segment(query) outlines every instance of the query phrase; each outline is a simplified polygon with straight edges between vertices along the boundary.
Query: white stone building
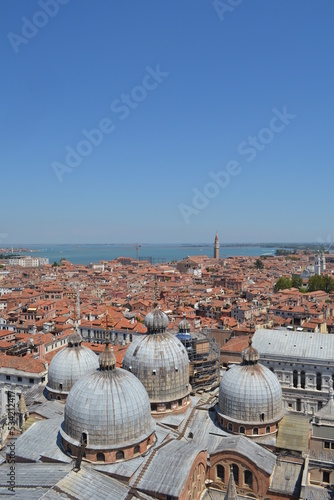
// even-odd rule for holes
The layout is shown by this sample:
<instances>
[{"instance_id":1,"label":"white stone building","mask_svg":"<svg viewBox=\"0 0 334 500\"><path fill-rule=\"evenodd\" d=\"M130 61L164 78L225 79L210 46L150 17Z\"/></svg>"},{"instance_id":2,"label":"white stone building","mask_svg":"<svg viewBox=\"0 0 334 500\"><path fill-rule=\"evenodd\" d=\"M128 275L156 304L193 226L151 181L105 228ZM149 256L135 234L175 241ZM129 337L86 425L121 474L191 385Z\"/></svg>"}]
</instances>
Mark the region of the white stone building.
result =
<instances>
[{"instance_id":1,"label":"white stone building","mask_svg":"<svg viewBox=\"0 0 334 500\"><path fill-rule=\"evenodd\" d=\"M334 335L317 333L282 330L271 330L261 329L256 331L253 337L253 346L260 352L260 362L275 373L281 384L285 408L290 411L296 411L313 415L328 402L328 385L330 378L334 379Z\"/></svg>"}]
</instances>

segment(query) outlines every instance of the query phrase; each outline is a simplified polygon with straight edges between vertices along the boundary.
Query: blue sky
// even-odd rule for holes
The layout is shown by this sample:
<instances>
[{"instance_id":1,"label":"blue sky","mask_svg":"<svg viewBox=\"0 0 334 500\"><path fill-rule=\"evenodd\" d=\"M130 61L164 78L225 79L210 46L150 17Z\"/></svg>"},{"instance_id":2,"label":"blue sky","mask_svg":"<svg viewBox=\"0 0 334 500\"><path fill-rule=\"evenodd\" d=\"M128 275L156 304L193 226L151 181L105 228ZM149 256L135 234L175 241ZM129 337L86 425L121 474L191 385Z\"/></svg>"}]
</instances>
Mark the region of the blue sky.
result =
<instances>
[{"instance_id":1,"label":"blue sky","mask_svg":"<svg viewBox=\"0 0 334 500\"><path fill-rule=\"evenodd\" d=\"M332 0L313 1L305 0L228 0L219 2L186 0L123 0L119 2L107 0L3 0L0 5L1 22L0 51L3 68L1 82L1 196L0 243L197 242L212 241L217 229L221 242L334 241L332 189L333 182L334 38L333 30L334 6ZM75 168L66 158L68 150L76 152ZM225 180L220 186L209 173L220 173ZM103 131L92 137L90 131L102 126Z\"/></svg>"}]
</instances>

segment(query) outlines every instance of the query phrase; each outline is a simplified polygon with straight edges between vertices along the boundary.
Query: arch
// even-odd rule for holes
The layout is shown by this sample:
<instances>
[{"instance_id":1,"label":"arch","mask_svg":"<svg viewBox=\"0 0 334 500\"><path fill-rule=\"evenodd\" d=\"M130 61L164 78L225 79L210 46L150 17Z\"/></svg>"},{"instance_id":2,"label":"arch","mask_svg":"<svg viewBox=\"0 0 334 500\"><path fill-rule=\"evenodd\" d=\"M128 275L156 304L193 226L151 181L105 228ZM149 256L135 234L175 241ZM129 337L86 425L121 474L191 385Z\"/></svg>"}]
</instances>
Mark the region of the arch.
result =
<instances>
[{"instance_id":1,"label":"arch","mask_svg":"<svg viewBox=\"0 0 334 500\"><path fill-rule=\"evenodd\" d=\"M61 400L61 396L59 395L57 395L56 399L59 400Z\"/></svg>"},{"instance_id":2,"label":"arch","mask_svg":"<svg viewBox=\"0 0 334 500\"><path fill-rule=\"evenodd\" d=\"M237 464L232 464L232 468L234 479L236 485L239 485L239 468Z\"/></svg>"},{"instance_id":3,"label":"arch","mask_svg":"<svg viewBox=\"0 0 334 500\"><path fill-rule=\"evenodd\" d=\"M137 444L134 448L134 454L140 453L140 446L138 445Z\"/></svg>"},{"instance_id":4,"label":"arch","mask_svg":"<svg viewBox=\"0 0 334 500\"><path fill-rule=\"evenodd\" d=\"M233 427L232 423L228 423L228 431L234 432L233 431Z\"/></svg>"},{"instance_id":5,"label":"arch","mask_svg":"<svg viewBox=\"0 0 334 500\"><path fill-rule=\"evenodd\" d=\"M244 484L248 486L252 489L253 487L253 475L251 471L246 469L244 472Z\"/></svg>"},{"instance_id":6,"label":"arch","mask_svg":"<svg viewBox=\"0 0 334 500\"><path fill-rule=\"evenodd\" d=\"M219 464L216 467L216 478L221 480L224 484L225 480L225 469L223 465Z\"/></svg>"},{"instance_id":7,"label":"arch","mask_svg":"<svg viewBox=\"0 0 334 500\"><path fill-rule=\"evenodd\" d=\"M97 455L97 461L104 462L105 462L105 457L104 453L100 452L98 452Z\"/></svg>"},{"instance_id":8,"label":"arch","mask_svg":"<svg viewBox=\"0 0 334 500\"><path fill-rule=\"evenodd\" d=\"M259 431L258 433L259 429L256 427L254 427L253 430L253 435L258 435Z\"/></svg>"},{"instance_id":9,"label":"arch","mask_svg":"<svg viewBox=\"0 0 334 500\"><path fill-rule=\"evenodd\" d=\"M241 434L245 434L245 430L246 431L244 426L240 426L239 431Z\"/></svg>"},{"instance_id":10,"label":"arch","mask_svg":"<svg viewBox=\"0 0 334 500\"><path fill-rule=\"evenodd\" d=\"M260 417L261 422L263 422L265 418L265 414L263 412L262 414L261 412Z\"/></svg>"},{"instance_id":11,"label":"arch","mask_svg":"<svg viewBox=\"0 0 334 500\"><path fill-rule=\"evenodd\" d=\"M270 433L270 426L266 426L266 433Z\"/></svg>"},{"instance_id":12,"label":"arch","mask_svg":"<svg viewBox=\"0 0 334 500\"><path fill-rule=\"evenodd\" d=\"M116 460L119 460L124 459L124 452L123 450L119 450L118 452L117 450L116 456Z\"/></svg>"},{"instance_id":13,"label":"arch","mask_svg":"<svg viewBox=\"0 0 334 500\"><path fill-rule=\"evenodd\" d=\"M305 389L306 382L306 378L305 371L301 371L301 388L304 389Z\"/></svg>"}]
</instances>

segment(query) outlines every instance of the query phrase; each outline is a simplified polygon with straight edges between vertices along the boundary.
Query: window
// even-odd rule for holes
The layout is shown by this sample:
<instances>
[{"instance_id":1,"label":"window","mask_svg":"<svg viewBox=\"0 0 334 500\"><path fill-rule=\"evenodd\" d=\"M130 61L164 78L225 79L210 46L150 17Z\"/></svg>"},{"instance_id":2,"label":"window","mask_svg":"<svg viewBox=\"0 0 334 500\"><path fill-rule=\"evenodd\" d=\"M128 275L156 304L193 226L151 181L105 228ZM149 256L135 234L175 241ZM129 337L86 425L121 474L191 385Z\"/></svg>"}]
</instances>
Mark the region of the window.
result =
<instances>
[{"instance_id":1,"label":"window","mask_svg":"<svg viewBox=\"0 0 334 500\"><path fill-rule=\"evenodd\" d=\"M61 392L63 388L63 384L61 382L59 385L59 389Z\"/></svg>"},{"instance_id":2,"label":"window","mask_svg":"<svg viewBox=\"0 0 334 500\"><path fill-rule=\"evenodd\" d=\"M85 433L82 433L81 440L81 444L86 445L87 445L88 441L88 437L87 433L83 432Z\"/></svg>"},{"instance_id":3,"label":"window","mask_svg":"<svg viewBox=\"0 0 334 500\"><path fill-rule=\"evenodd\" d=\"M233 426L230 422L228 425L228 430L232 432L233 430Z\"/></svg>"},{"instance_id":4,"label":"window","mask_svg":"<svg viewBox=\"0 0 334 500\"><path fill-rule=\"evenodd\" d=\"M248 470L245 470L244 473L244 484L249 486L249 488L251 488L253 487L252 472Z\"/></svg>"},{"instance_id":5,"label":"window","mask_svg":"<svg viewBox=\"0 0 334 500\"><path fill-rule=\"evenodd\" d=\"M124 459L124 452L121 450L119 450L116 454L116 460L119 460Z\"/></svg>"},{"instance_id":6,"label":"window","mask_svg":"<svg viewBox=\"0 0 334 500\"><path fill-rule=\"evenodd\" d=\"M12 378L8 375L6 375L6 380L10 380Z\"/></svg>"},{"instance_id":7,"label":"window","mask_svg":"<svg viewBox=\"0 0 334 500\"><path fill-rule=\"evenodd\" d=\"M100 452L98 453L97 454L97 461L105 462L105 457L104 453ZM117 456L116 454L116 458L117 460Z\"/></svg>"},{"instance_id":8,"label":"window","mask_svg":"<svg viewBox=\"0 0 334 500\"><path fill-rule=\"evenodd\" d=\"M301 371L301 388L304 389L305 389L305 381L306 377L305 376L305 372L303 371Z\"/></svg>"},{"instance_id":9,"label":"window","mask_svg":"<svg viewBox=\"0 0 334 500\"><path fill-rule=\"evenodd\" d=\"M245 427L243 426L241 426L239 430L239 431L241 434L245 434Z\"/></svg>"},{"instance_id":10,"label":"window","mask_svg":"<svg viewBox=\"0 0 334 500\"><path fill-rule=\"evenodd\" d=\"M258 428L256 427L254 428L253 429L253 435L258 435Z\"/></svg>"},{"instance_id":11,"label":"window","mask_svg":"<svg viewBox=\"0 0 334 500\"><path fill-rule=\"evenodd\" d=\"M270 433L270 426L266 426L266 433Z\"/></svg>"},{"instance_id":12,"label":"window","mask_svg":"<svg viewBox=\"0 0 334 500\"><path fill-rule=\"evenodd\" d=\"M261 413L260 418L261 422L263 422L265 417L264 413Z\"/></svg>"},{"instance_id":13,"label":"window","mask_svg":"<svg viewBox=\"0 0 334 500\"><path fill-rule=\"evenodd\" d=\"M134 454L136 454L140 453L140 446L138 445L137 444L134 448Z\"/></svg>"},{"instance_id":14,"label":"window","mask_svg":"<svg viewBox=\"0 0 334 500\"><path fill-rule=\"evenodd\" d=\"M29 381L29 383L33 384L34 383L34 379L32 378L30 378ZM45 377L43 377L42 382L45 381Z\"/></svg>"},{"instance_id":15,"label":"window","mask_svg":"<svg viewBox=\"0 0 334 500\"><path fill-rule=\"evenodd\" d=\"M298 373L295 369L293 372L293 387L297 388L298 382Z\"/></svg>"},{"instance_id":16,"label":"window","mask_svg":"<svg viewBox=\"0 0 334 500\"><path fill-rule=\"evenodd\" d=\"M225 482L225 471L224 467L220 464L219 463L216 467L216 475L217 479L219 479L223 482Z\"/></svg>"},{"instance_id":17,"label":"window","mask_svg":"<svg viewBox=\"0 0 334 500\"><path fill-rule=\"evenodd\" d=\"M320 391L322 387L322 380L321 373L317 373L316 376L316 389Z\"/></svg>"},{"instance_id":18,"label":"window","mask_svg":"<svg viewBox=\"0 0 334 500\"><path fill-rule=\"evenodd\" d=\"M232 464L232 470L236 486L237 485L239 485L239 469L238 465L234 464Z\"/></svg>"},{"instance_id":19,"label":"window","mask_svg":"<svg viewBox=\"0 0 334 500\"><path fill-rule=\"evenodd\" d=\"M326 441L324 443L324 447L325 449L329 449L330 447L330 442Z\"/></svg>"},{"instance_id":20,"label":"window","mask_svg":"<svg viewBox=\"0 0 334 500\"><path fill-rule=\"evenodd\" d=\"M323 471L323 479L322 479L324 483L330 483L330 472L326 471Z\"/></svg>"},{"instance_id":21,"label":"window","mask_svg":"<svg viewBox=\"0 0 334 500\"><path fill-rule=\"evenodd\" d=\"M18 376L17 379L20 383L22 381L22 377L20 376Z\"/></svg>"},{"instance_id":22,"label":"window","mask_svg":"<svg viewBox=\"0 0 334 500\"><path fill-rule=\"evenodd\" d=\"M297 399L296 403L296 407L297 411L301 411L301 399Z\"/></svg>"}]
</instances>

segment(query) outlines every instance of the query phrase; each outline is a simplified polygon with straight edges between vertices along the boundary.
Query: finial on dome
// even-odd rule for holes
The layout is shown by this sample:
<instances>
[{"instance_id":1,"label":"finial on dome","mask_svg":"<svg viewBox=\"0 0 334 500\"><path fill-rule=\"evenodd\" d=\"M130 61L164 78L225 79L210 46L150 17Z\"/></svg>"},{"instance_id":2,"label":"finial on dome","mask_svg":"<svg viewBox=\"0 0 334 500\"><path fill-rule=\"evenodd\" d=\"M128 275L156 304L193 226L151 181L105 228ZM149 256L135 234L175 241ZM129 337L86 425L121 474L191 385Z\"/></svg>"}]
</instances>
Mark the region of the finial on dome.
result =
<instances>
[{"instance_id":1,"label":"finial on dome","mask_svg":"<svg viewBox=\"0 0 334 500\"><path fill-rule=\"evenodd\" d=\"M106 341L104 350L99 356L100 371L109 371L115 369L116 363L116 358L113 350L110 346L109 336L106 336Z\"/></svg>"},{"instance_id":2,"label":"finial on dome","mask_svg":"<svg viewBox=\"0 0 334 500\"><path fill-rule=\"evenodd\" d=\"M259 357L259 353L252 345L252 337L253 336L249 335L248 343L248 347L243 350L241 355L243 360L244 365L245 364L255 364L258 362L260 355Z\"/></svg>"},{"instance_id":3,"label":"finial on dome","mask_svg":"<svg viewBox=\"0 0 334 500\"><path fill-rule=\"evenodd\" d=\"M82 340L82 338L78 330L76 328L75 330L68 338L68 346L69 348L81 346Z\"/></svg>"}]
</instances>

